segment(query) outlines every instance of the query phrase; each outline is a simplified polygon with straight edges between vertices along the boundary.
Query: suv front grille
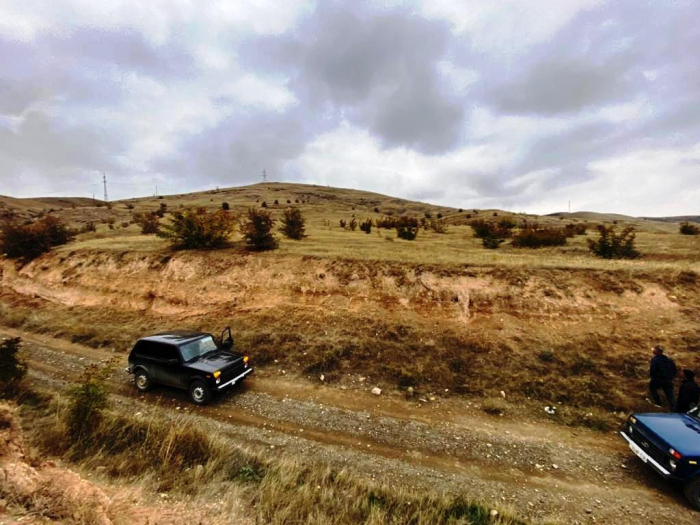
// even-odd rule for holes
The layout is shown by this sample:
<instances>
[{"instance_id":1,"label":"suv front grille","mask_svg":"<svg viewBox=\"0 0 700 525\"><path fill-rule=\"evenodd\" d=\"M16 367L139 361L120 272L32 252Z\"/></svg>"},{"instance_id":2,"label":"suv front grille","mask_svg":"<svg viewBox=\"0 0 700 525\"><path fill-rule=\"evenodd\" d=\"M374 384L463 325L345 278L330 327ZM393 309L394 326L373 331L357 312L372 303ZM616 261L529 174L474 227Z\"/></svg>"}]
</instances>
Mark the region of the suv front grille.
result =
<instances>
[{"instance_id":1,"label":"suv front grille","mask_svg":"<svg viewBox=\"0 0 700 525\"><path fill-rule=\"evenodd\" d=\"M222 384L232 380L244 372L245 368L242 362L234 368L222 372L221 381Z\"/></svg>"},{"instance_id":2,"label":"suv front grille","mask_svg":"<svg viewBox=\"0 0 700 525\"><path fill-rule=\"evenodd\" d=\"M667 467L668 465L669 457L656 445L650 440L645 437L635 426L629 429L628 434L633 441L652 458L663 466Z\"/></svg>"}]
</instances>

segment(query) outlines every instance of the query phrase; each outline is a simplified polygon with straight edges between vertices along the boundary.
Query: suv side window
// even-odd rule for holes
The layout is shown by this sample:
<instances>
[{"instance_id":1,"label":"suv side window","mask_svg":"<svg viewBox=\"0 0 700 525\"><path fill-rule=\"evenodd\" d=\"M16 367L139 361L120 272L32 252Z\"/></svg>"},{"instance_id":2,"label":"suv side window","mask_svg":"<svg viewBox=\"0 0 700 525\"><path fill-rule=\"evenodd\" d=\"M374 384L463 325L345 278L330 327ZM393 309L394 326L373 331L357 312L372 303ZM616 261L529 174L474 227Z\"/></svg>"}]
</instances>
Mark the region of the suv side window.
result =
<instances>
[{"instance_id":1,"label":"suv side window","mask_svg":"<svg viewBox=\"0 0 700 525\"><path fill-rule=\"evenodd\" d=\"M135 354L140 357L153 358L158 358L156 345L152 342L141 340L136 343L134 350Z\"/></svg>"},{"instance_id":2,"label":"suv side window","mask_svg":"<svg viewBox=\"0 0 700 525\"><path fill-rule=\"evenodd\" d=\"M166 344L158 343L158 358L165 360L173 359L177 359L179 362L179 354L178 349L174 346Z\"/></svg>"}]
</instances>

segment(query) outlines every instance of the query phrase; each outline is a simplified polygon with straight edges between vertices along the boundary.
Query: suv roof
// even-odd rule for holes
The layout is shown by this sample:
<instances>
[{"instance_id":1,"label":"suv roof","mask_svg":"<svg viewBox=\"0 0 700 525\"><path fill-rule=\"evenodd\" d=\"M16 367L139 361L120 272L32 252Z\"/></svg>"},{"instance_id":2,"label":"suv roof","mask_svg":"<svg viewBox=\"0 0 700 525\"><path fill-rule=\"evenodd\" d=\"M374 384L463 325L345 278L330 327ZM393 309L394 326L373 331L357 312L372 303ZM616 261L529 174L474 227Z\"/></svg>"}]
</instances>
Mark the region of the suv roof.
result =
<instances>
[{"instance_id":1,"label":"suv roof","mask_svg":"<svg viewBox=\"0 0 700 525\"><path fill-rule=\"evenodd\" d=\"M141 338L140 340L163 343L179 345L210 335L210 334L202 332L181 330L174 330Z\"/></svg>"}]
</instances>

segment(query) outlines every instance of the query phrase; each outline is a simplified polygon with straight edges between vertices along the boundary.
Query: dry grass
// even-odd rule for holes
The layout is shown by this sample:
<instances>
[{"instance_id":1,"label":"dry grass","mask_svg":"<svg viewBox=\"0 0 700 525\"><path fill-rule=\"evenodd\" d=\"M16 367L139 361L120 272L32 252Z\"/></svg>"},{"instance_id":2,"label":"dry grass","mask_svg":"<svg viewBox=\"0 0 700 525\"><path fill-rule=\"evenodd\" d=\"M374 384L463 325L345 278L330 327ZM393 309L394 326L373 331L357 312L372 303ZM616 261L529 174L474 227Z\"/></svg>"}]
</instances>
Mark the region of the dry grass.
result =
<instances>
[{"instance_id":1,"label":"dry grass","mask_svg":"<svg viewBox=\"0 0 700 525\"><path fill-rule=\"evenodd\" d=\"M526 523L501 510L497 518L491 517L491 508L465 499L461 495L411 490L364 480L346 471L336 471L321 464L307 465L288 459L268 456L242 447L201 429L184 415L174 419L152 412L143 418L106 411L93 440L82 446L71 445L65 430L65 405L58 399L31 406L24 404L23 413L27 426L33 429L34 444L46 453L70 459L88 469L103 465L112 478L129 479L132 483L151 484L150 490L194 497L226 493L233 490L240 498L251 502L250 512L254 512L258 522L273 524L403 524L430 524L517 525Z\"/></svg>"}]
</instances>

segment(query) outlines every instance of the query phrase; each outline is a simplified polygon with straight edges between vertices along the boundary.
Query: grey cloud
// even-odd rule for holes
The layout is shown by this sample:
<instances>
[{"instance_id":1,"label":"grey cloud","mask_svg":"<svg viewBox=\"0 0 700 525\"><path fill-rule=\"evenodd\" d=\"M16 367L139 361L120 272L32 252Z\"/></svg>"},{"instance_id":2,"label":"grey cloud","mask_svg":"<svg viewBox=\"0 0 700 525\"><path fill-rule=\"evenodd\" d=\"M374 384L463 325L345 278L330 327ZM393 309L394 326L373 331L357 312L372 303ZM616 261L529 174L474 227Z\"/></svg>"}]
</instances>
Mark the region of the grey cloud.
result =
<instances>
[{"instance_id":1,"label":"grey cloud","mask_svg":"<svg viewBox=\"0 0 700 525\"><path fill-rule=\"evenodd\" d=\"M367 11L353 5L353 11L335 3L320 5L315 14L292 35L254 39L245 46L243 55L250 67L263 66L283 71L290 76L290 87L309 108L332 113L338 118L342 117L369 129L388 147L405 146L430 154L441 153L454 147L459 140L465 111L464 102L442 83L437 68L437 63L446 56L451 42L449 28L445 23L425 20L404 9L396 9L381 13Z\"/></svg>"}]
</instances>

